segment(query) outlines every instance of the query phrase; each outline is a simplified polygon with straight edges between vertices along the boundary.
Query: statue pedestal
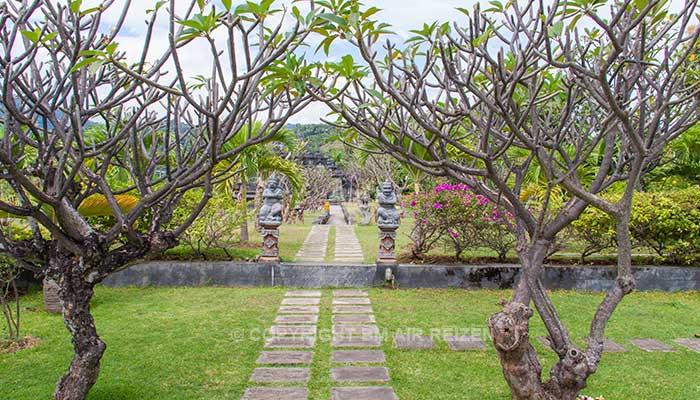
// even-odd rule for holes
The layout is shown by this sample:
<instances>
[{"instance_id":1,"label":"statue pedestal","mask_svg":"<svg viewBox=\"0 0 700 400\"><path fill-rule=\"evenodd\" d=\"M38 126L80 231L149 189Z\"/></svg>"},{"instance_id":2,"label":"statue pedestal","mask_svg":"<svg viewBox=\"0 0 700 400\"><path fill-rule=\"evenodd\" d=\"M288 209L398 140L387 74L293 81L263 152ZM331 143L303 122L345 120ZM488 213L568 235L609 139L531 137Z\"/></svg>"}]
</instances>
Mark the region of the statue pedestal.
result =
<instances>
[{"instance_id":1,"label":"statue pedestal","mask_svg":"<svg viewBox=\"0 0 700 400\"><path fill-rule=\"evenodd\" d=\"M377 265L396 265L397 263L395 246L396 240L396 230L399 225L393 225L389 226L379 226L379 244Z\"/></svg>"},{"instance_id":2,"label":"statue pedestal","mask_svg":"<svg viewBox=\"0 0 700 400\"><path fill-rule=\"evenodd\" d=\"M259 261L267 263L280 263L278 241L279 243L279 231L278 229L279 225L262 225L262 249Z\"/></svg>"}]
</instances>

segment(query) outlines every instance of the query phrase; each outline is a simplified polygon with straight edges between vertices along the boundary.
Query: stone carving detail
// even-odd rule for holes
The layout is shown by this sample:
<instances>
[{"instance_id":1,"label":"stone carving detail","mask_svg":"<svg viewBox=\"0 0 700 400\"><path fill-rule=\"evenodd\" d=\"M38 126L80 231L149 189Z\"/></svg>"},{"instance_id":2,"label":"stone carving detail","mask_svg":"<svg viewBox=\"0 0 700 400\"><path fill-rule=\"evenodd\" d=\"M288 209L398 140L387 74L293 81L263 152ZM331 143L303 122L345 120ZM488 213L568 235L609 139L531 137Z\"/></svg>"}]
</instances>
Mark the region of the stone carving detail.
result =
<instances>
[{"instance_id":1,"label":"stone carving detail","mask_svg":"<svg viewBox=\"0 0 700 400\"><path fill-rule=\"evenodd\" d=\"M264 259L272 258L276 259L270 261L277 261L279 258L279 250L278 246L279 236L279 229L271 229L263 228L262 233L262 248L261 257Z\"/></svg>"},{"instance_id":2,"label":"stone carving detail","mask_svg":"<svg viewBox=\"0 0 700 400\"><path fill-rule=\"evenodd\" d=\"M263 199L263 204L259 212L259 222L262 227L277 227L282 224L282 206L281 202L284 195L283 188L281 187L277 178L271 176L268 180L262 195Z\"/></svg>"},{"instance_id":3,"label":"stone carving detail","mask_svg":"<svg viewBox=\"0 0 700 400\"><path fill-rule=\"evenodd\" d=\"M379 235L378 264L397 264L395 248L396 236L396 230L399 226L400 220L399 212L396 208L397 199L392 183L385 180L377 194L377 200L379 205L376 216L377 224L380 230Z\"/></svg>"},{"instance_id":4,"label":"stone carving detail","mask_svg":"<svg viewBox=\"0 0 700 400\"><path fill-rule=\"evenodd\" d=\"M391 260L395 261L396 257L395 246L396 232L390 231L391 232L383 231L379 231L379 249L378 256L380 261L387 260Z\"/></svg>"},{"instance_id":5,"label":"stone carving detail","mask_svg":"<svg viewBox=\"0 0 700 400\"><path fill-rule=\"evenodd\" d=\"M384 227L388 228L392 227L397 228L399 225L399 213L396 209L397 198L391 182L385 181L381 186L377 193L377 199L379 206L377 210L377 217L376 215L377 224L380 228Z\"/></svg>"},{"instance_id":6,"label":"stone carving detail","mask_svg":"<svg viewBox=\"0 0 700 400\"><path fill-rule=\"evenodd\" d=\"M371 206L370 199L365 193L360 199L359 209L361 213L362 219L361 225L369 225L371 222Z\"/></svg>"}]
</instances>

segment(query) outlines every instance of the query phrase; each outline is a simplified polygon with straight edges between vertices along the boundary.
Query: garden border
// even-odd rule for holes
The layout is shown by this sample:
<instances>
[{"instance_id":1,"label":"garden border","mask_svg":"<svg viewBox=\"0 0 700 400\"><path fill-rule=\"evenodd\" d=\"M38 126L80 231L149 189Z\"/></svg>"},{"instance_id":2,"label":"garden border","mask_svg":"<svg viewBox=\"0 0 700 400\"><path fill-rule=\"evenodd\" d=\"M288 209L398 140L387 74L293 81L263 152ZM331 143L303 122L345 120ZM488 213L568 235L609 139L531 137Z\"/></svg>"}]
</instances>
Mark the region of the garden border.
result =
<instances>
[{"instance_id":1,"label":"garden border","mask_svg":"<svg viewBox=\"0 0 700 400\"><path fill-rule=\"evenodd\" d=\"M337 287L365 287L380 286L384 284L385 266L362 264L294 263L269 264L244 262L195 262L173 261L149 261L133 265L110 276L104 281L104 285L112 287L129 286L222 286L241 287L278 286L308 288ZM454 265L401 265L392 267L398 288L425 288L504 289L511 288L518 278L520 267L516 264ZM613 285L616 271L613 266L547 266L542 280L546 288L591 291L605 291ZM637 266L633 268L637 283L637 289L641 291L673 291L700 290L700 267Z\"/></svg>"}]
</instances>

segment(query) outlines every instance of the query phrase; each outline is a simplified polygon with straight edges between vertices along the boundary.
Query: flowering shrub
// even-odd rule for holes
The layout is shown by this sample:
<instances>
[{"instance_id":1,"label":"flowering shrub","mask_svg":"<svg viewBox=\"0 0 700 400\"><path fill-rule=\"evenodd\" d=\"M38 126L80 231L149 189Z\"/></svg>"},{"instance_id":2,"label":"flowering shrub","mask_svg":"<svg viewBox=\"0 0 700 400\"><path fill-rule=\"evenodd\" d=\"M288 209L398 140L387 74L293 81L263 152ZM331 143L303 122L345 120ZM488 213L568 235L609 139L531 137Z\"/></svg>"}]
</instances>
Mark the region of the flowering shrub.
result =
<instances>
[{"instance_id":1,"label":"flowering shrub","mask_svg":"<svg viewBox=\"0 0 700 400\"><path fill-rule=\"evenodd\" d=\"M432 191L410 195L405 200L407 211L412 213L415 223L412 233L413 246L412 250L414 257L420 258L438 243L446 243L453 248L455 256L459 257L466 249L484 247L497 251L500 259L504 259L508 251L513 247L515 240L510 231L513 226L513 215L496 205L484 196L477 194L466 185L445 183L435 187Z\"/></svg>"}]
</instances>

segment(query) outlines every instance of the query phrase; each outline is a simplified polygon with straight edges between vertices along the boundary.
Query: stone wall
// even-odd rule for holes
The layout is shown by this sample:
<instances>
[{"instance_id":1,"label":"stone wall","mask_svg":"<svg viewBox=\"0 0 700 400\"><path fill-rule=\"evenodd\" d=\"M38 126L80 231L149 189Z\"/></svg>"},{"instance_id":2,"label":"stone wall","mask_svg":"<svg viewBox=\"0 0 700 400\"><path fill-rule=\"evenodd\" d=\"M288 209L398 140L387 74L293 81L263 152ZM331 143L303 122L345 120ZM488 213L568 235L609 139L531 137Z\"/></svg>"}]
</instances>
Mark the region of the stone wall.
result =
<instances>
[{"instance_id":1,"label":"stone wall","mask_svg":"<svg viewBox=\"0 0 700 400\"><path fill-rule=\"evenodd\" d=\"M266 264L231 262L192 262L154 261L134 265L107 278L103 284L107 286L230 286L234 287L279 286L311 288L330 287L359 287L382 286L385 268L372 265L334 265L289 263L275 264ZM519 266L512 264L493 264L487 265L402 265L393 268L398 288L455 288L476 289L483 288L502 289L511 288L517 280L520 270ZM606 290L614 283L615 272L613 267L551 266L546 268L543 281L547 288L598 291ZM644 291L656 290L665 291L700 290L700 267L667 267L643 266L634 268L639 290Z\"/></svg>"}]
</instances>

